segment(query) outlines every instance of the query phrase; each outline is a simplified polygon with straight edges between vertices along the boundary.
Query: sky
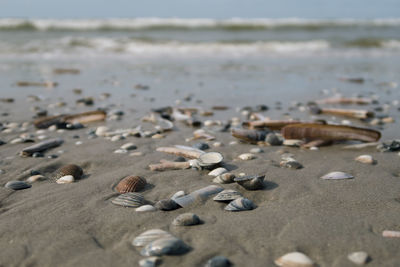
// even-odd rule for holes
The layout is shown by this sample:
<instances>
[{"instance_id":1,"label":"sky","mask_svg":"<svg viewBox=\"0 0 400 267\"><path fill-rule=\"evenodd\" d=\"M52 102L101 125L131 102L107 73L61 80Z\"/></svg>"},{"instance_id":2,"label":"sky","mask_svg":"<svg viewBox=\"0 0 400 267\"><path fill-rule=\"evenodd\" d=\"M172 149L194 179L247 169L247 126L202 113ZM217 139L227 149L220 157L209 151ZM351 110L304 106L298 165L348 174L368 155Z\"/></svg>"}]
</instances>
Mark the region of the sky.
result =
<instances>
[{"instance_id":1,"label":"sky","mask_svg":"<svg viewBox=\"0 0 400 267\"><path fill-rule=\"evenodd\" d=\"M124 18L145 17L159 17L166 18L170 17L191 18L216 18L220 19L236 17L251 18L285 18L289 17L310 18L355 18L359 19L378 18L389 18L400 17L400 0L0 0L0 18L18 17L23 18L103 18L120 17Z\"/></svg>"}]
</instances>

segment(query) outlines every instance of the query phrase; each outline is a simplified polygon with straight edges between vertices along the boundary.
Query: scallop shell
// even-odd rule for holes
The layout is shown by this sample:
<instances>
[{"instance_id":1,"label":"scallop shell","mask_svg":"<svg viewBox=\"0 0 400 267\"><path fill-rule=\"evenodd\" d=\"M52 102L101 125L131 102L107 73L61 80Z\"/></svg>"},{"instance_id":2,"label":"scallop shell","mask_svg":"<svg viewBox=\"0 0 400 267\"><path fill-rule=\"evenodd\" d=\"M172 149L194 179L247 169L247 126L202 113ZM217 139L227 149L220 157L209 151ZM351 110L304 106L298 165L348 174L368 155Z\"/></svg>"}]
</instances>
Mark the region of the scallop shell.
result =
<instances>
[{"instance_id":1,"label":"scallop shell","mask_svg":"<svg viewBox=\"0 0 400 267\"><path fill-rule=\"evenodd\" d=\"M213 179L213 182L216 183L224 184L228 183L232 183L234 182L234 178L236 177L234 174L230 173L225 173L223 174L222 174Z\"/></svg>"},{"instance_id":2,"label":"scallop shell","mask_svg":"<svg viewBox=\"0 0 400 267\"><path fill-rule=\"evenodd\" d=\"M58 169L56 173L56 177L54 178L58 179L64 176L70 175L77 179L77 180L81 178L83 174L83 172L82 168L74 164L68 164Z\"/></svg>"},{"instance_id":3,"label":"scallop shell","mask_svg":"<svg viewBox=\"0 0 400 267\"><path fill-rule=\"evenodd\" d=\"M196 225L200 223L200 219L196 214L192 213L185 213L178 216L173 220L172 224L178 226L187 226Z\"/></svg>"},{"instance_id":4,"label":"scallop shell","mask_svg":"<svg viewBox=\"0 0 400 267\"><path fill-rule=\"evenodd\" d=\"M181 240L177 238L173 237L168 237L164 238L158 239L150 243L143 248L141 252L141 255L146 256L152 256L173 255L178 255L186 253L189 249L189 247Z\"/></svg>"},{"instance_id":5,"label":"scallop shell","mask_svg":"<svg viewBox=\"0 0 400 267\"><path fill-rule=\"evenodd\" d=\"M240 197L230 202L225 208L225 210L230 211L240 211L251 210L255 208L255 207L254 203L250 200L246 198L242 197Z\"/></svg>"},{"instance_id":6,"label":"scallop shell","mask_svg":"<svg viewBox=\"0 0 400 267\"><path fill-rule=\"evenodd\" d=\"M314 263L309 257L302 253L298 252L293 252L286 254L279 258L275 260L275 264L279 266L288 267L313 267Z\"/></svg>"},{"instance_id":7,"label":"scallop shell","mask_svg":"<svg viewBox=\"0 0 400 267\"><path fill-rule=\"evenodd\" d=\"M132 243L133 246L145 246L154 241L158 239L165 238L169 238L173 237L171 234L163 230L159 229L152 229L147 231L146 231L141 234L134 239Z\"/></svg>"},{"instance_id":8,"label":"scallop shell","mask_svg":"<svg viewBox=\"0 0 400 267\"><path fill-rule=\"evenodd\" d=\"M154 206L160 210L167 211L174 210L179 208L179 206L174 200L170 199L165 199L158 201Z\"/></svg>"},{"instance_id":9,"label":"scallop shell","mask_svg":"<svg viewBox=\"0 0 400 267\"><path fill-rule=\"evenodd\" d=\"M5 187L14 190L19 190L26 189L31 187L31 185L23 181L10 181L5 184Z\"/></svg>"},{"instance_id":10,"label":"scallop shell","mask_svg":"<svg viewBox=\"0 0 400 267\"><path fill-rule=\"evenodd\" d=\"M144 189L147 183L145 179L139 176L127 176L119 182L115 189L120 193L135 192L136 192L140 191Z\"/></svg>"},{"instance_id":11,"label":"scallop shell","mask_svg":"<svg viewBox=\"0 0 400 267\"><path fill-rule=\"evenodd\" d=\"M215 201L222 201L222 202L235 200L236 199L242 197L242 194L239 192L235 190L233 190L227 189L217 194L213 199Z\"/></svg>"},{"instance_id":12,"label":"scallop shell","mask_svg":"<svg viewBox=\"0 0 400 267\"><path fill-rule=\"evenodd\" d=\"M219 186L214 185L210 185L210 186L205 187L195 191L189 194L182 197L176 198L175 201L178 205L182 207L186 207L190 205L195 202L195 200L199 198L202 199L206 199L212 195L220 192L223 191L223 188Z\"/></svg>"},{"instance_id":13,"label":"scallop shell","mask_svg":"<svg viewBox=\"0 0 400 267\"><path fill-rule=\"evenodd\" d=\"M112 201L113 204L125 207L131 207L135 208L144 205L145 203L144 197L140 194L139 193L127 192L129 193L122 194L117 197L113 200Z\"/></svg>"},{"instance_id":14,"label":"scallop shell","mask_svg":"<svg viewBox=\"0 0 400 267\"><path fill-rule=\"evenodd\" d=\"M216 152L209 152L207 153L201 154L198 159L198 162L201 167L206 168L211 168L218 165L219 164L223 161L223 157L220 153Z\"/></svg>"},{"instance_id":15,"label":"scallop shell","mask_svg":"<svg viewBox=\"0 0 400 267\"><path fill-rule=\"evenodd\" d=\"M265 175L251 175L247 176L243 176L237 177L233 180L243 187L248 190L255 190L262 189L264 186L264 179Z\"/></svg>"},{"instance_id":16,"label":"scallop shell","mask_svg":"<svg viewBox=\"0 0 400 267\"><path fill-rule=\"evenodd\" d=\"M331 172L321 177L321 179L330 180L350 179L354 178L354 176L350 174L343 172L338 171L336 172Z\"/></svg>"},{"instance_id":17,"label":"scallop shell","mask_svg":"<svg viewBox=\"0 0 400 267\"><path fill-rule=\"evenodd\" d=\"M222 256L216 256L208 260L205 266L206 267L228 267L232 265L231 263L226 257Z\"/></svg>"},{"instance_id":18,"label":"scallop shell","mask_svg":"<svg viewBox=\"0 0 400 267\"><path fill-rule=\"evenodd\" d=\"M224 167L220 167L218 168L217 168L208 173L209 176L217 176L222 175L222 174L227 172L227 169L223 168Z\"/></svg>"}]
</instances>

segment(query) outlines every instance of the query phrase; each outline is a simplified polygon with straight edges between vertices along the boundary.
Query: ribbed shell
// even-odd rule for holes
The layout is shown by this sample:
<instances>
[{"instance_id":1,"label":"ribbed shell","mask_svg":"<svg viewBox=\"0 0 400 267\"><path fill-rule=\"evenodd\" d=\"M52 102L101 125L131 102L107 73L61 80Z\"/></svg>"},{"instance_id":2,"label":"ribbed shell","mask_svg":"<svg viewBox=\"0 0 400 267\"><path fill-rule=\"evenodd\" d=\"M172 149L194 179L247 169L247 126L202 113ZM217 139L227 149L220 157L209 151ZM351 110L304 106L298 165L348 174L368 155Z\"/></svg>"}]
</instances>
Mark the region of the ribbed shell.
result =
<instances>
[{"instance_id":1,"label":"ribbed shell","mask_svg":"<svg viewBox=\"0 0 400 267\"><path fill-rule=\"evenodd\" d=\"M227 189L217 194L213 199L215 201L223 201L221 202L227 201L231 201L236 199L240 197L242 197L242 195L240 192L233 190Z\"/></svg>"},{"instance_id":2,"label":"ribbed shell","mask_svg":"<svg viewBox=\"0 0 400 267\"><path fill-rule=\"evenodd\" d=\"M123 194L122 194L113 200L112 201L113 204L125 207L130 207L134 208L139 207L145 204L145 202L144 198L141 194L137 193L130 192Z\"/></svg>"},{"instance_id":3,"label":"ribbed shell","mask_svg":"<svg viewBox=\"0 0 400 267\"><path fill-rule=\"evenodd\" d=\"M255 208L255 207L254 203L250 200L246 198L240 197L242 198L238 198L229 203L225 208L225 210L230 211L238 211L251 210Z\"/></svg>"},{"instance_id":4,"label":"ribbed shell","mask_svg":"<svg viewBox=\"0 0 400 267\"><path fill-rule=\"evenodd\" d=\"M69 164L67 165L66 165L57 170L55 179L58 179L64 176L70 175L74 177L75 179L79 179L82 177L83 173L83 172L82 168L74 164Z\"/></svg>"},{"instance_id":5,"label":"ribbed shell","mask_svg":"<svg viewBox=\"0 0 400 267\"><path fill-rule=\"evenodd\" d=\"M133 246L145 246L150 243L158 239L169 237L173 237L171 234L163 230L159 229L152 229L144 232L135 238L132 243Z\"/></svg>"},{"instance_id":6,"label":"ribbed shell","mask_svg":"<svg viewBox=\"0 0 400 267\"><path fill-rule=\"evenodd\" d=\"M262 189L264 186L264 181L263 181L265 176L251 175L249 176L242 176L234 178L235 183L236 182L243 187L248 190L255 190Z\"/></svg>"},{"instance_id":7,"label":"ribbed shell","mask_svg":"<svg viewBox=\"0 0 400 267\"><path fill-rule=\"evenodd\" d=\"M147 183L145 179L139 176L127 176L119 182L115 189L121 194L129 192L136 192L140 191L144 189Z\"/></svg>"},{"instance_id":8,"label":"ribbed shell","mask_svg":"<svg viewBox=\"0 0 400 267\"><path fill-rule=\"evenodd\" d=\"M141 255L146 256L152 256L173 255L178 255L183 254L189 250L188 246L181 240L177 238L173 237L166 237L168 238L164 238L158 239L150 243L143 248L141 252Z\"/></svg>"}]
</instances>

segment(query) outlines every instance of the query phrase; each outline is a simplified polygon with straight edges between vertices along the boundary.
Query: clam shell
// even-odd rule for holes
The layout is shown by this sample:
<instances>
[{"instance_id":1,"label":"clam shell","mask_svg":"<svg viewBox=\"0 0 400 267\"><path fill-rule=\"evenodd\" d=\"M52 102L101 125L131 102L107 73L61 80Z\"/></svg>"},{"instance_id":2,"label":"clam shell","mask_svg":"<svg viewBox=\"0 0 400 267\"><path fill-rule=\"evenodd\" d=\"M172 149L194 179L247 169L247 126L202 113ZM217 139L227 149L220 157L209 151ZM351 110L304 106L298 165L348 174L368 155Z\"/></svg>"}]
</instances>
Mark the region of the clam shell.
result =
<instances>
[{"instance_id":1,"label":"clam shell","mask_svg":"<svg viewBox=\"0 0 400 267\"><path fill-rule=\"evenodd\" d=\"M5 184L5 187L14 190L19 190L26 189L31 187L31 185L23 181L10 181Z\"/></svg>"},{"instance_id":2,"label":"clam shell","mask_svg":"<svg viewBox=\"0 0 400 267\"><path fill-rule=\"evenodd\" d=\"M185 213L178 216L173 220L172 224L176 226L185 226L196 225L200 223L200 219L196 214L192 213Z\"/></svg>"},{"instance_id":3,"label":"clam shell","mask_svg":"<svg viewBox=\"0 0 400 267\"><path fill-rule=\"evenodd\" d=\"M195 191L189 194L182 197L176 198L175 201L178 205L182 207L186 207L192 204L195 200L199 198L202 199L206 199L212 195L216 194L224 190L222 187L214 185L210 185L210 186L205 187Z\"/></svg>"},{"instance_id":4,"label":"clam shell","mask_svg":"<svg viewBox=\"0 0 400 267\"><path fill-rule=\"evenodd\" d=\"M227 267L231 266L231 263L226 257L222 256L216 256L208 260L205 266L206 267Z\"/></svg>"},{"instance_id":5,"label":"clam shell","mask_svg":"<svg viewBox=\"0 0 400 267\"><path fill-rule=\"evenodd\" d=\"M235 183L236 182L243 187L248 190L255 190L262 189L264 186L264 179L265 175L251 175L247 176L241 176L234 178Z\"/></svg>"},{"instance_id":6,"label":"clam shell","mask_svg":"<svg viewBox=\"0 0 400 267\"><path fill-rule=\"evenodd\" d=\"M131 207L135 208L141 206L145 203L144 197L140 194L138 193L129 192L120 195L114 199L112 201L113 204L125 207Z\"/></svg>"},{"instance_id":7,"label":"clam shell","mask_svg":"<svg viewBox=\"0 0 400 267\"><path fill-rule=\"evenodd\" d=\"M73 183L75 180L73 176L71 175L65 175L67 176L60 177L60 178L56 180L56 183L60 184L64 184Z\"/></svg>"},{"instance_id":8,"label":"clam shell","mask_svg":"<svg viewBox=\"0 0 400 267\"><path fill-rule=\"evenodd\" d=\"M69 164L62 167L57 170L55 178L58 179L64 176L70 175L77 179L77 180L81 178L83 174L83 172L82 168L74 164Z\"/></svg>"},{"instance_id":9,"label":"clam shell","mask_svg":"<svg viewBox=\"0 0 400 267\"><path fill-rule=\"evenodd\" d=\"M255 208L255 207L254 203L250 200L246 198L242 197L240 197L230 202L225 208L225 210L230 211L240 211L251 210Z\"/></svg>"},{"instance_id":10,"label":"clam shell","mask_svg":"<svg viewBox=\"0 0 400 267\"><path fill-rule=\"evenodd\" d=\"M227 169L223 168L224 167L220 167L218 168L217 168L208 173L208 175L213 176L218 176L222 174L227 172Z\"/></svg>"},{"instance_id":11,"label":"clam shell","mask_svg":"<svg viewBox=\"0 0 400 267\"><path fill-rule=\"evenodd\" d=\"M213 182L216 183L224 184L228 183L232 183L234 182L234 178L236 177L234 174L230 173L225 173L221 175L220 175L213 179Z\"/></svg>"},{"instance_id":12,"label":"clam shell","mask_svg":"<svg viewBox=\"0 0 400 267\"><path fill-rule=\"evenodd\" d=\"M128 176L121 180L115 188L119 193L136 192L140 191L144 189L147 183L145 179L139 176L135 176L131 175L133 176Z\"/></svg>"},{"instance_id":13,"label":"clam shell","mask_svg":"<svg viewBox=\"0 0 400 267\"><path fill-rule=\"evenodd\" d=\"M285 168L292 169L299 169L303 168L302 164L295 160L291 159L292 160L284 160L280 162L280 166Z\"/></svg>"},{"instance_id":14,"label":"clam shell","mask_svg":"<svg viewBox=\"0 0 400 267\"><path fill-rule=\"evenodd\" d=\"M164 238L168 238L173 237L171 234L163 230L159 229L152 229L147 231L146 231L141 234L134 239L132 243L133 246L145 246L150 243L158 239Z\"/></svg>"},{"instance_id":15,"label":"clam shell","mask_svg":"<svg viewBox=\"0 0 400 267\"><path fill-rule=\"evenodd\" d=\"M179 208L179 206L174 200L170 199L165 199L158 201L154 206L160 210L167 211L174 210Z\"/></svg>"},{"instance_id":16,"label":"clam shell","mask_svg":"<svg viewBox=\"0 0 400 267\"><path fill-rule=\"evenodd\" d=\"M361 155L357 157L356 156L355 160L362 163L367 164L371 164L371 165L375 163L375 161L371 155Z\"/></svg>"},{"instance_id":17,"label":"clam shell","mask_svg":"<svg viewBox=\"0 0 400 267\"><path fill-rule=\"evenodd\" d=\"M354 176L350 174L343 172L338 171L334 172L331 172L321 177L321 179L330 180L350 179L354 178Z\"/></svg>"},{"instance_id":18,"label":"clam shell","mask_svg":"<svg viewBox=\"0 0 400 267\"><path fill-rule=\"evenodd\" d=\"M222 202L235 200L236 199L242 197L242 194L239 192L235 190L233 190L227 189L217 194L213 199L215 201L222 201Z\"/></svg>"},{"instance_id":19,"label":"clam shell","mask_svg":"<svg viewBox=\"0 0 400 267\"><path fill-rule=\"evenodd\" d=\"M178 255L186 253L189 249L189 247L181 240L177 238L173 237L168 237L164 238L158 239L150 243L143 248L141 252L141 255L146 256L152 256L173 255Z\"/></svg>"},{"instance_id":20,"label":"clam shell","mask_svg":"<svg viewBox=\"0 0 400 267\"><path fill-rule=\"evenodd\" d=\"M302 253L298 252L293 252L286 254L279 258L275 260L275 264L279 266L288 267L313 267L314 263L309 257Z\"/></svg>"},{"instance_id":21,"label":"clam shell","mask_svg":"<svg viewBox=\"0 0 400 267\"><path fill-rule=\"evenodd\" d=\"M351 253L348 255L348 259L352 262L358 265L362 265L366 263L367 262L369 257L367 253L363 251L358 251L360 252L355 252Z\"/></svg>"},{"instance_id":22,"label":"clam shell","mask_svg":"<svg viewBox=\"0 0 400 267\"><path fill-rule=\"evenodd\" d=\"M223 161L223 157L220 153L216 152L209 152L207 153L201 154L198 159L199 165L204 168L211 168L219 164Z\"/></svg>"}]
</instances>

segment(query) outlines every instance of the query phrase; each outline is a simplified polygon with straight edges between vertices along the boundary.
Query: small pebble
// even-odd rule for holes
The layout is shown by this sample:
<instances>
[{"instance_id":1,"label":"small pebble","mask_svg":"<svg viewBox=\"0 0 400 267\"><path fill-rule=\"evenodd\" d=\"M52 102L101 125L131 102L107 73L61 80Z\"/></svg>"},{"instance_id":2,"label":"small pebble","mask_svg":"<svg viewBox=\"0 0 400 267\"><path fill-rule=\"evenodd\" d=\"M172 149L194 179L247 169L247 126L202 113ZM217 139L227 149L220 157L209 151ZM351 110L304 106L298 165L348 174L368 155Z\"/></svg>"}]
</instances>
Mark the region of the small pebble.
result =
<instances>
[{"instance_id":1,"label":"small pebble","mask_svg":"<svg viewBox=\"0 0 400 267\"><path fill-rule=\"evenodd\" d=\"M71 175L68 175L64 176L56 180L56 183L60 184L64 184L73 183L75 180L73 176Z\"/></svg>"},{"instance_id":2,"label":"small pebble","mask_svg":"<svg viewBox=\"0 0 400 267\"><path fill-rule=\"evenodd\" d=\"M7 188L15 190L19 190L26 189L31 187L31 185L23 181L10 181L6 183L5 186Z\"/></svg>"},{"instance_id":3,"label":"small pebble","mask_svg":"<svg viewBox=\"0 0 400 267\"><path fill-rule=\"evenodd\" d=\"M232 265L231 263L226 257L222 256L216 256L208 260L205 266L206 267L228 267Z\"/></svg>"},{"instance_id":4,"label":"small pebble","mask_svg":"<svg viewBox=\"0 0 400 267\"><path fill-rule=\"evenodd\" d=\"M358 251L360 252L355 252L351 253L348 255L348 259L352 262L358 265L365 265L363 264L367 263L369 257L367 253L363 251Z\"/></svg>"},{"instance_id":5,"label":"small pebble","mask_svg":"<svg viewBox=\"0 0 400 267\"><path fill-rule=\"evenodd\" d=\"M245 153L238 156L238 158L242 160L246 160L244 161L255 159L256 157L254 154L250 153Z\"/></svg>"},{"instance_id":6,"label":"small pebble","mask_svg":"<svg viewBox=\"0 0 400 267\"><path fill-rule=\"evenodd\" d=\"M265 141L268 143L272 146L278 146L282 145L283 141L282 139L278 137L275 133L270 133L266 135Z\"/></svg>"},{"instance_id":7,"label":"small pebble","mask_svg":"<svg viewBox=\"0 0 400 267\"><path fill-rule=\"evenodd\" d=\"M126 139L121 135L116 135L110 138L112 139L109 139L113 142L120 141L118 140Z\"/></svg>"},{"instance_id":8,"label":"small pebble","mask_svg":"<svg viewBox=\"0 0 400 267\"><path fill-rule=\"evenodd\" d=\"M224 145L220 142L214 142L213 145L213 147L220 147Z\"/></svg>"},{"instance_id":9,"label":"small pebble","mask_svg":"<svg viewBox=\"0 0 400 267\"><path fill-rule=\"evenodd\" d=\"M209 145L207 143L201 142L199 143L197 143L192 146L192 147L200 150L204 150L209 149Z\"/></svg>"},{"instance_id":10,"label":"small pebble","mask_svg":"<svg viewBox=\"0 0 400 267\"><path fill-rule=\"evenodd\" d=\"M58 158L58 155L54 154L50 154L52 155L47 156L47 158L52 159Z\"/></svg>"},{"instance_id":11,"label":"small pebble","mask_svg":"<svg viewBox=\"0 0 400 267\"><path fill-rule=\"evenodd\" d=\"M33 159L34 158L44 157L44 154L40 152L34 152L32 155Z\"/></svg>"}]
</instances>

